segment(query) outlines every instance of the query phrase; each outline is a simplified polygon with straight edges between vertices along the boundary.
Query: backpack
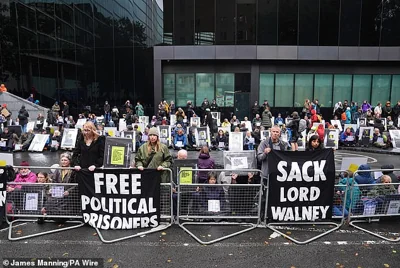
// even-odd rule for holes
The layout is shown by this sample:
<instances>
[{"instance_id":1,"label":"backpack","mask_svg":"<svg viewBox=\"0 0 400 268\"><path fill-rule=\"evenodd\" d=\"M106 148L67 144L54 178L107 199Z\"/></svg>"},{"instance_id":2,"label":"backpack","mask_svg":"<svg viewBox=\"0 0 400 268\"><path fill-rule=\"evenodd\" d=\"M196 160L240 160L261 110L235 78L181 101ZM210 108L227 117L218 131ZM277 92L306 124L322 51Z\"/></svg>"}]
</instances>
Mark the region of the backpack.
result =
<instances>
[{"instance_id":1,"label":"backpack","mask_svg":"<svg viewBox=\"0 0 400 268\"><path fill-rule=\"evenodd\" d=\"M302 133L305 129L306 131L307 125L307 123L305 119L301 119L299 123L298 130L299 133Z\"/></svg>"}]
</instances>

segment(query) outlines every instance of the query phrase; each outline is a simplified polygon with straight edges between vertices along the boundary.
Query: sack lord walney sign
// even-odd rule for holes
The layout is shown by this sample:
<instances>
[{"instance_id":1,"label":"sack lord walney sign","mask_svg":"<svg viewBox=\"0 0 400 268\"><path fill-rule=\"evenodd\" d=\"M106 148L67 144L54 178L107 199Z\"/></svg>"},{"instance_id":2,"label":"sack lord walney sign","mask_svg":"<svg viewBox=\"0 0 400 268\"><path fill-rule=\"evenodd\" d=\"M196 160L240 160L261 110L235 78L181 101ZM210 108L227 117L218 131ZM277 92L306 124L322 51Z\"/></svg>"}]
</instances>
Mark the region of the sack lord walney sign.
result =
<instances>
[{"instance_id":1,"label":"sack lord walney sign","mask_svg":"<svg viewBox=\"0 0 400 268\"><path fill-rule=\"evenodd\" d=\"M334 155L332 149L324 149L324 150L313 152L285 152L272 150L268 155L269 181L268 208L268 216L274 220L283 221L314 221L320 219L328 219L332 217L334 186L335 174Z\"/></svg>"},{"instance_id":2,"label":"sack lord walney sign","mask_svg":"<svg viewBox=\"0 0 400 268\"><path fill-rule=\"evenodd\" d=\"M160 172L153 170L143 170L145 171L131 170L105 169L92 172L82 170L77 173L81 198L81 203L84 222L96 228L103 229L125 229L148 228L153 228L159 226L160 210Z\"/></svg>"}]
</instances>

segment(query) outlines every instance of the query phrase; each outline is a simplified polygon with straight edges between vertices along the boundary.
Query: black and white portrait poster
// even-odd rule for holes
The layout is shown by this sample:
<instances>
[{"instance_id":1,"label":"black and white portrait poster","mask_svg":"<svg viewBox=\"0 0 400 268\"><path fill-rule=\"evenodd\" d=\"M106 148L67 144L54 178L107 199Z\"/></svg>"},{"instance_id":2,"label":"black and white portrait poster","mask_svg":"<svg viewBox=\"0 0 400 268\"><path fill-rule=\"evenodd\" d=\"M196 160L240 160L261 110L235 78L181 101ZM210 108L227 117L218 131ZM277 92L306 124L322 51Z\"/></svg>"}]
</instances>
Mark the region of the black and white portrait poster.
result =
<instances>
[{"instance_id":1,"label":"black and white portrait poster","mask_svg":"<svg viewBox=\"0 0 400 268\"><path fill-rule=\"evenodd\" d=\"M75 148L76 141L78 133L78 129L65 128L64 131L62 138L61 144L61 148L66 149L71 149Z\"/></svg>"},{"instance_id":2,"label":"black and white portrait poster","mask_svg":"<svg viewBox=\"0 0 400 268\"><path fill-rule=\"evenodd\" d=\"M196 139L198 147L205 146L211 146L211 142L208 125L207 127L197 127L196 130Z\"/></svg>"},{"instance_id":3,"label":"black and white portrait poster","mask_svg":"<svg viewBox=\"0 0 400 268\"><path fill-rule=\"evenodd\" d=\"M400 130L389 130L390 136L392 140L392 143L394 148L400 148Z\"/></svg>"},{"instance_id":4,"label":"black and white portrait poster","mask_svg":"<svg viewBox=\"0 0 400 268\"><path fill-rule=\"evenodd\" d=\"M269 153L268 159L269 179L268 206L268 218L279 221L313 221L323 219L328 219L332 217L332 211L334 190L335 172L334 154L332 149L324 149L320 151L308 152L289 152L273 150Z\"/></svg>"},{"instance_id":5,"label":"black and white portrait poster","mask_svg":"<svg viewBox=\"0 0 400 268\"><path fill-rule=\"evenodd\" d=\"M104 169L102 170L96 170L93 172L82 170L77 173L77 178L79 182L79 188L81 200L81 205L84 222L93 227L106 230L111 229L124 229L153 228L159 226L160 212L160 173L155 170L146 170L142 171L130 169Z\"/></svg>"},{"instance_id":6,"label":"black and white portrait poster","mask_svg":"<svg viewBox=\"0 0 400 268\"><path fill-rule=\"evenodd\" d=\"M172 145L171 144L171 126L167 125L159 125L161 126L157 126L159 132L159 136L160 142L168 146Z\"/></svg>"},{"instance_id":7,"label":"black and white portrait poster","mask_svg":"<svg viewBox=\"0 0 400 268\"><path fill-rule=\"evenodd\" d=\"M337 129L326 129L325 131L325 135L324 144L325 148L331 148L338 149L339 137L339 130Z\"/></svg>"}]
</instances>

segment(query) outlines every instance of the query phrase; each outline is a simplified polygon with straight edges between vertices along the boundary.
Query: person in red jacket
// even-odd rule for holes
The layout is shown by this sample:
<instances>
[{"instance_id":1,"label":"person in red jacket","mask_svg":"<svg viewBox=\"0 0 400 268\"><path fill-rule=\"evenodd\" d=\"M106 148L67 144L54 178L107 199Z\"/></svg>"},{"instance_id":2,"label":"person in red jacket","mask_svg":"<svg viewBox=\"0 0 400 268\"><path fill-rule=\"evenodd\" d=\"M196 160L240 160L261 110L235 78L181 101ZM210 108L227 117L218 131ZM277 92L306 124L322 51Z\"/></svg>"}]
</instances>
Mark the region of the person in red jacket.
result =
<instances>
[{"instance_id":1,"label":"person in red jacket","mask_svg":"<svg viewBox=\"0 0 400 268\"><path fill-rule=\"evenodd\" d=\"M321 125L318 125L317 133L321 142L323 142L324 141L325 131L323 124L319 124Z\"/></svg>"},{"instance_id":2,"label":"person in red jacket","mask_svg":"<svg viewBox=\"0 0 400 268\"><path fill-rule=\"evenodd\" d=\"M311 119L310 117L311 121L311 125L313 125L313 123L319 123L319 119L316 113L316 110L314 109L312 110L311 111Z\"/></svg>"}]
</instances>

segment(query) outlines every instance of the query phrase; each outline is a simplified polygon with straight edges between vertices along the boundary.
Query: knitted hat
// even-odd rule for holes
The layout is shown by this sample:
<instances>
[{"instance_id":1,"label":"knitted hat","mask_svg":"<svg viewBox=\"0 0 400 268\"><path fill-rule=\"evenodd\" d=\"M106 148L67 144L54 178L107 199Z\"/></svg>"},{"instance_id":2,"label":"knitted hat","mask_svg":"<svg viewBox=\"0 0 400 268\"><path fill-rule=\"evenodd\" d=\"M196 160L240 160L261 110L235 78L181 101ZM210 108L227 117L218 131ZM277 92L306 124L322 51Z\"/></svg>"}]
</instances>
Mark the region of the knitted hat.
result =
<instances>
[{"instance_id":1,"label":"knitted hat","mask_svg":"<svg viewBox=\"0 0 400 268\"><path fill-rule=\"evenodd\" d=\"M159 137L159 132L157 128L156 127L152 127L149 131L148 135L155 135Z\"/></svg>"},{"instance_id":2,"label":"knitted hat","mask_svg":"<svg viewBox=\"0 0 400 268\"><path fill-rule=\"evenodd\" d=\"M20 166L24 166L29 167L30 166L28 162L26 161L22 161L20 165Z\"/></svg>"}]
</instances>

